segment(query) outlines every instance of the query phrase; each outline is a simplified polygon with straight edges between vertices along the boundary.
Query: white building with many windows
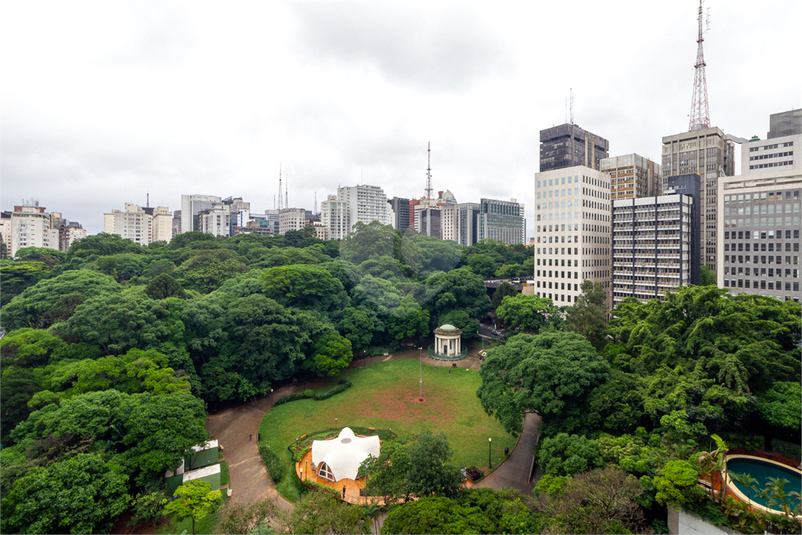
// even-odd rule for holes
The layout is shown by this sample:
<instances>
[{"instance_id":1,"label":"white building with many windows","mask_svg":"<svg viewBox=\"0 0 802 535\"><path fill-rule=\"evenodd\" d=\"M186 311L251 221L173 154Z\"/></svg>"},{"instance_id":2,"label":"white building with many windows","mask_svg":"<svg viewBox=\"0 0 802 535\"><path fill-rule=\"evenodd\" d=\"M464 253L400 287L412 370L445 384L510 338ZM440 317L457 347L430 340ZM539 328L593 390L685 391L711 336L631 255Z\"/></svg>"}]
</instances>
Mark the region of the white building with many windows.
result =
<instances>
[{"instance_id":1,"label":"white building with many windows","mask_svg":"<svg viewBox=\"0 0 802 535\"><path fill-rule=\"evenodd\" d=\"M324 229L324 239L329 240L336 240L343 239L350 232L349 215L348 206L346 201L338 199L337 195L328 195L326 200L320 203L320 217L322 225Z\"/></svg>"},{"instance_id":2,"label":"white building with many windows","mask_svg":"<svg viewBox=\"0 0 802 535\"><path fill-rule=\"evenodd\" d=\"M51 216L46 212L44 207L40 207L37 200L23 201L22 206L14 206L14 210L10 213L8 218L3 217L2 232L3 242L7 245L9 257L13 257L19 249L26 247L41 247L59 250L59 230L51 227Z\"/></svg>"},{"instance_id":3,"label":"white building with many windows","mask_svg":"<svg viewBox=\"0 0 802 535\"><path fill-rule=\"evenodd\" d=\"M611 273L610 260L611 212L610 189L610 178L606 173L582 166L539 172L535 176L536 193L535 228L535 293L542 297L548 297L558 306L571 306L581 293L580 286L584 280L601 282L609 293Z\"/></svg>"},{"instance_id":4,"label":"white building with many windows","mask_svg":"<svg viewBox=\"0 0 802 535\"><path fill-rule=\"evenodd\" d=\"M719 218L717 279L719 286L728 289L734 293L749 293L774 296L781 299L799 301L802 297L800 271L802 260L800 230L802 226L802 171L787 169L729 177L719 183L719 212L723 215Z\"/></svg>"},{"instance_id":5,"label":"white building with many windows","mask_svg":"<svg viewBox=\"0 0 802 535\"><path fill-rule=\"evenodd\" d=\"M279 211L279 234L283 235L290 231L295 231L303 229L306 225L306 210L302 208L284 208Z\"/></svg>"},{"instance_id":6,"label":"white building with many windows","mask_svg":"<svg viewBox=\"0 0 802 535\"><path fill-rule=\"evenodd\" d=\"M369 223L373 221L378 221L383 225L392 225L392 209L382 188L375 185L362 185L338 188L337 198L346 203L348 211L349 231L358 222Z\"/></svg>"}]
</instances>

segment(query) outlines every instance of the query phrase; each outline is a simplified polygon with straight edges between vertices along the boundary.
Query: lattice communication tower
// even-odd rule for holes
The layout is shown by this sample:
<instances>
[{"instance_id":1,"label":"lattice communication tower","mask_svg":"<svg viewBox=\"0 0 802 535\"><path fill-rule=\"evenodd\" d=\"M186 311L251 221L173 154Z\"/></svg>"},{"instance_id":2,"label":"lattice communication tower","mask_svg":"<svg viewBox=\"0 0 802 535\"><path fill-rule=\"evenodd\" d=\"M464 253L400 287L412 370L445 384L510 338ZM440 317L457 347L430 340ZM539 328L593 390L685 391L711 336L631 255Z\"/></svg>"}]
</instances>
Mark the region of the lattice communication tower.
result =
<instances>
[{"instance_id":1,"label":"lattice communication tower","mask_svg":"<svg viewBox=\"0 0 802 535\"><path fill-rule=\"evenodd\" d=\"M704 37L702 0L700 0L698 11L698 34L697 43L698 43L693 92L689 126L689 131L697 130L710 127L707 87L705 69L706 64L704 59L703 46Z\"/></svg>"}]
</instances>

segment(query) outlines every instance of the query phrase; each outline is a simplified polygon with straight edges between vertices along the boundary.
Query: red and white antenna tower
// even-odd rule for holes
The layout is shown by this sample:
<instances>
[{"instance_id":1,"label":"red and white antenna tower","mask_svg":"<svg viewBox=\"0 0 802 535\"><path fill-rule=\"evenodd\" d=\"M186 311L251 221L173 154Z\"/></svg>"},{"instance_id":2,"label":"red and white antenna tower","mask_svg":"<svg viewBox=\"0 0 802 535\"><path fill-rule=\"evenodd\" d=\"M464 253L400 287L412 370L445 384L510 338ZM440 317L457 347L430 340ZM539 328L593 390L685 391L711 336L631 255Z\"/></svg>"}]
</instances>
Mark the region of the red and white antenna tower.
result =
<instances>
[{"instance_id":1,"label":"red and white antenna tower","mask_svg":"<svg viewBox=\"0 0 802 535\"><path fill-rule=\"evenodd\" d=\"M689 131L697 130L710 127L707 87L705 69L705 63L703 51L704 32L703 25L703 15L702 0L700 0L698 11L698 36L697 41L698 45L697 54L692 101L689 126Z\"/></svg>"},{"instance_id":2,"label":"red and white antenna tower","mask_svg":"<svg viewBox=\"0 0 802 535\"><path fill-rule=\"evenodd\" d=\"M432 200L432 193L433 189L432 188L431 177L430 154L430 142L428 142L428 146L427 150L428 154L427 179L426 187L425 191L427 200Z\"/></svg>"}]
</instances>

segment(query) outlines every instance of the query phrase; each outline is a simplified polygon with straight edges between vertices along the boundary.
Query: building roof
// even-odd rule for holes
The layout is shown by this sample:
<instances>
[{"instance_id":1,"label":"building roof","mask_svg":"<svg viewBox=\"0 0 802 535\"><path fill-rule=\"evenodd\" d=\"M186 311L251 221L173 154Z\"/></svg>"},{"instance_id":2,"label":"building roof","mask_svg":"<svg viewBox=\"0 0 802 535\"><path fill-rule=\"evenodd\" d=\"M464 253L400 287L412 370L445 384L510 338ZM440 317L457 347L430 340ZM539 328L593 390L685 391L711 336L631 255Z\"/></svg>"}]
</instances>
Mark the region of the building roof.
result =
<instances>
[{"instance_id":1,"label":"building roof","mask_svg":"<svg viewBox=\"0 0 802 535\"><path fill-rule=\"evenodd\" d=\"M380 454L380 440L378 436L362 437L357 437L350 428L344 427L337 438L323 441L315 440L312 446L312 462L317 465L324 461L334 476L336 481L343 479L356 479L359 467L364 460L371 456L378 458Z\"/></svg>"},{"instance_id":2,"label":"building roof","mask_svg":"<svg viewBox=\"0 0 802 535\"><path fill-rule=\"evenodd\" d=\"M438 329L443 330L458 330L456 327L450 324L444 324Z\"/></svg>"}]
</instances>

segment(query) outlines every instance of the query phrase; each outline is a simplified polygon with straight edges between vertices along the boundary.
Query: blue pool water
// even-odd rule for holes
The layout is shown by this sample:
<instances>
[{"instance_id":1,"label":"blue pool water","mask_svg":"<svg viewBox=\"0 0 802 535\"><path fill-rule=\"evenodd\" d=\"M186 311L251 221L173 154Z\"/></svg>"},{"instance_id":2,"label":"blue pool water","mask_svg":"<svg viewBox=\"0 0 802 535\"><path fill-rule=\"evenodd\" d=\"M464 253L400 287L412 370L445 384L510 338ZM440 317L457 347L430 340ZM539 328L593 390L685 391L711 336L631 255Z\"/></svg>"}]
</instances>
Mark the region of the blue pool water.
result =
<instances>
[{"instance_id":1,"label":"blue pool water","mask_svg":"<svg viewBox=\"0 0 802 535\"><path fill-rule=\"evenodd\" d=\"M757 490L750 490L748 496L752 501L761 505L778 509L777 505L769 506L768 500L759 496L768 483L769 477L786 479L785 492L802 491L802 476L797 471L756 458L736 458L727 461L727 469L730 475L734 473L747 473L756 479ZM747 495L747 488L736 481L731 477L732 484L736 486L743 494ZM797 498L793 503L792 507L800 505Z\"/></svg>"}]
</instances>

